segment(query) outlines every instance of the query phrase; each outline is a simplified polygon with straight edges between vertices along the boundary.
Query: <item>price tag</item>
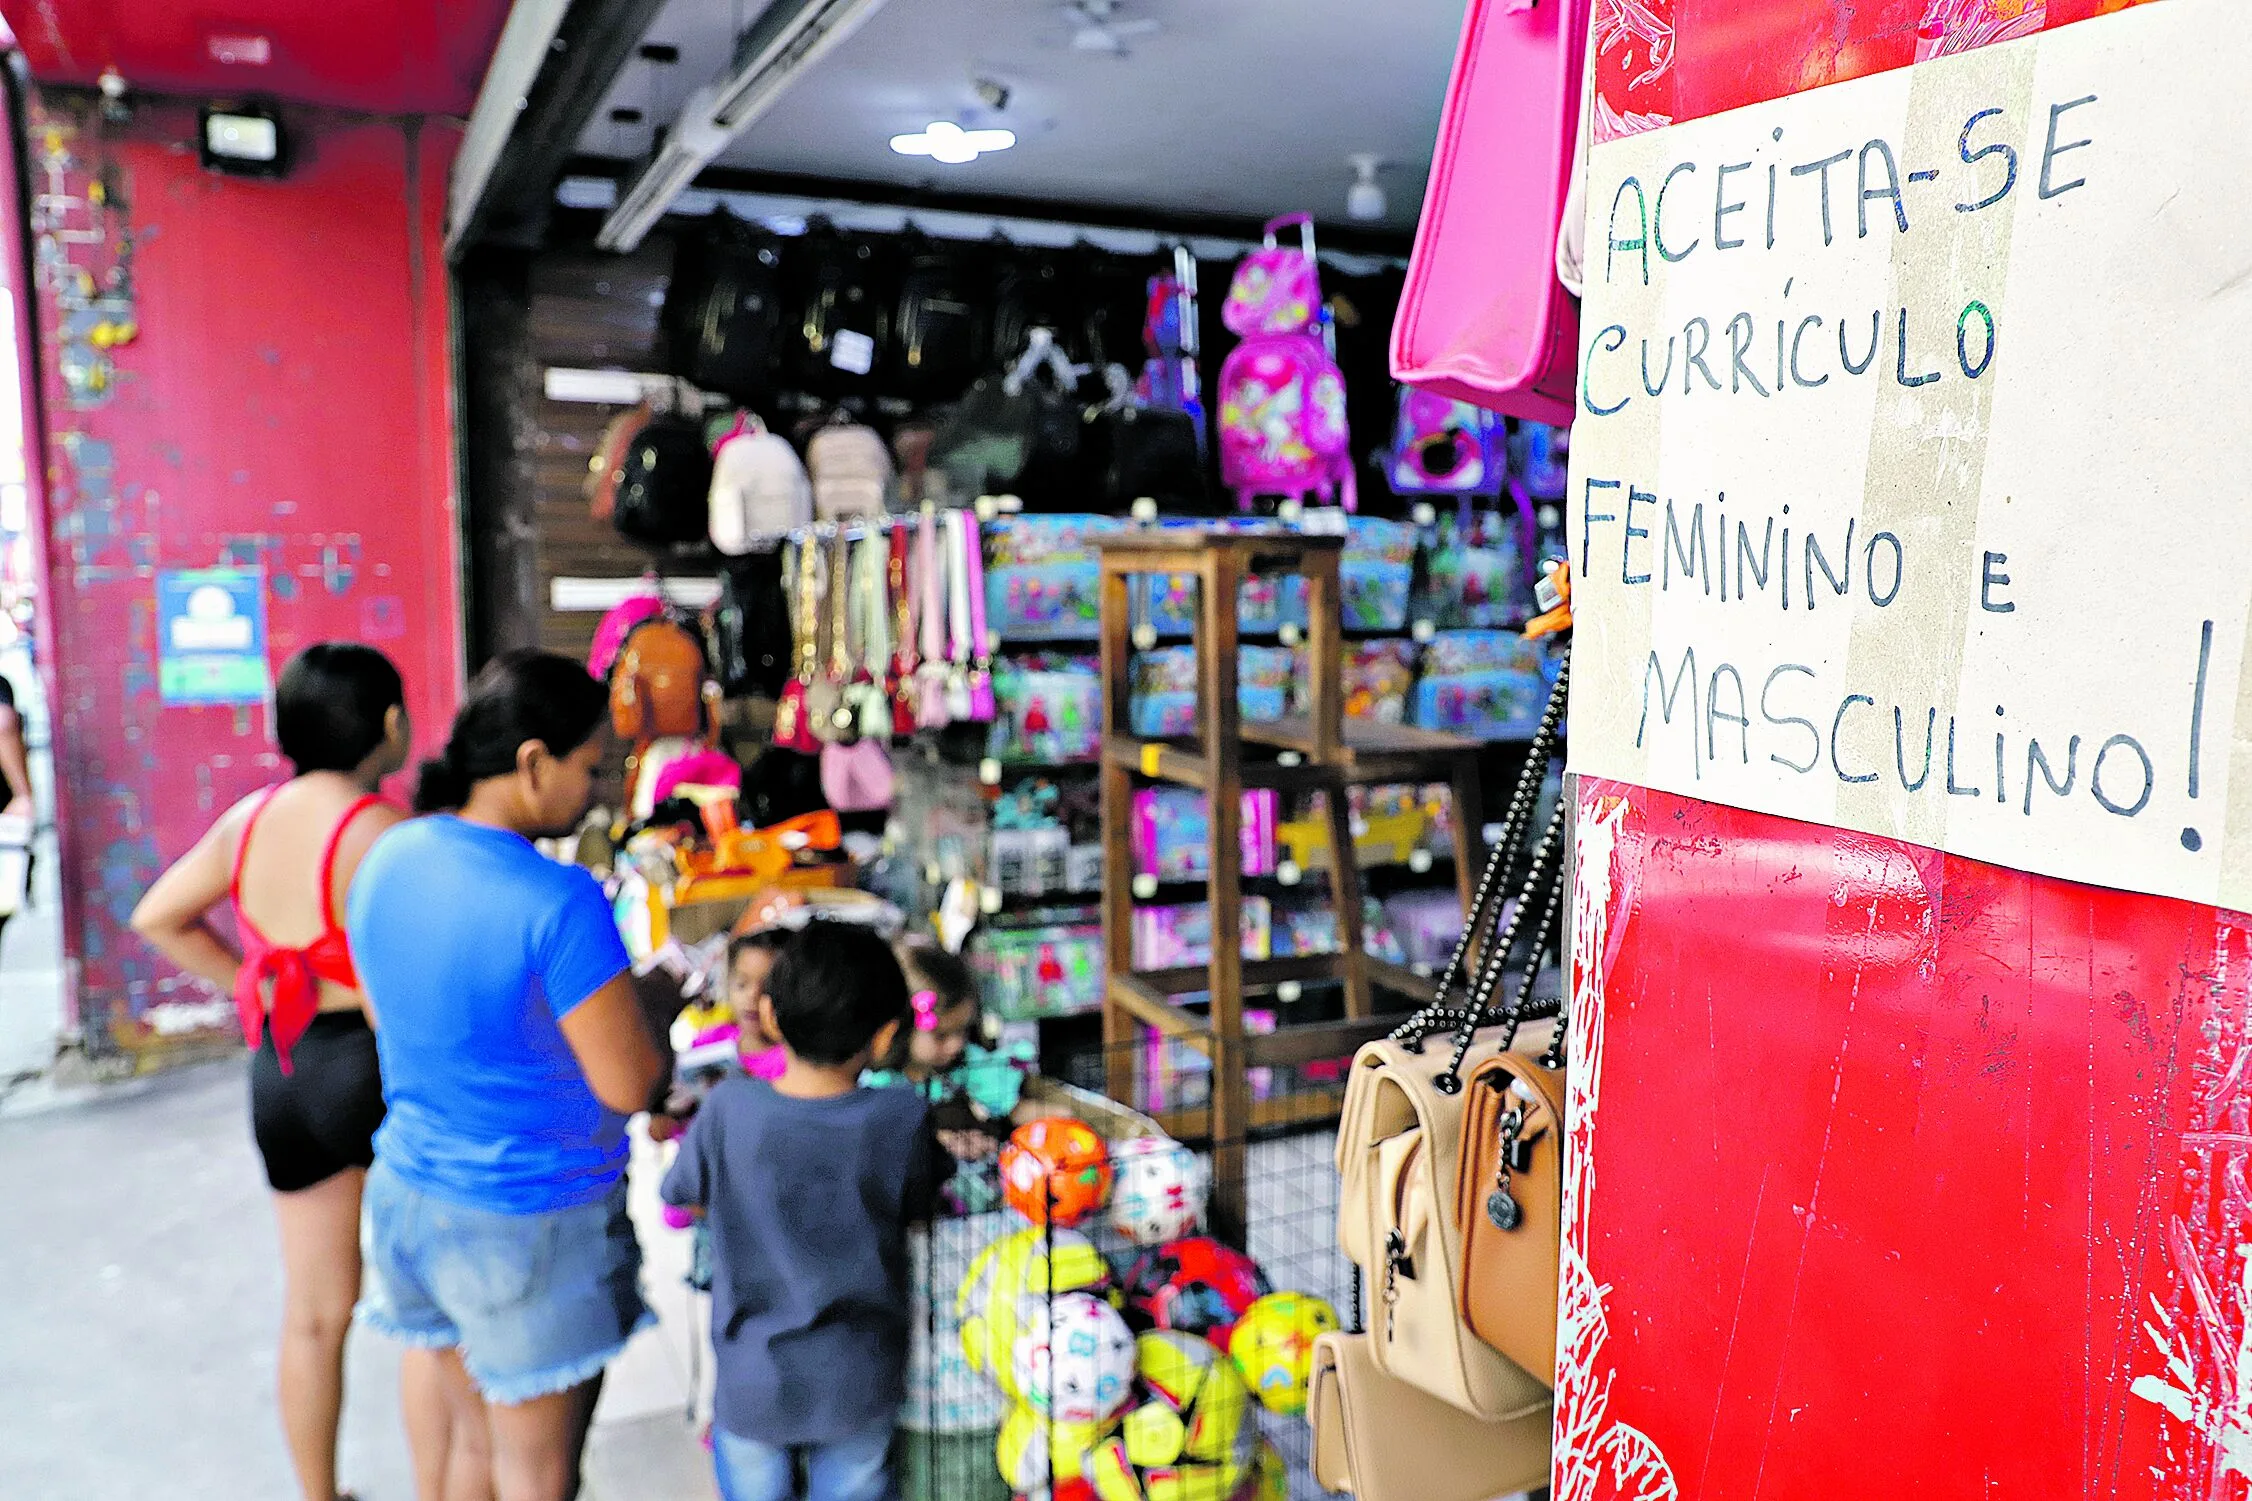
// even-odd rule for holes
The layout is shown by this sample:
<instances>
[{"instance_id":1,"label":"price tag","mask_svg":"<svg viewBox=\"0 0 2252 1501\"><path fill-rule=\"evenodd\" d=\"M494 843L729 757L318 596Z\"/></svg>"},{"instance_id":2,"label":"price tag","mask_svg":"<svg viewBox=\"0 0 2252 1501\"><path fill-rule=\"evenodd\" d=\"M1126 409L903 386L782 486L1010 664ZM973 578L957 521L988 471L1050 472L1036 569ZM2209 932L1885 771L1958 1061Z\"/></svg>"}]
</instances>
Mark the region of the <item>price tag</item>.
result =
<instances>
[{"instance_id":1,"label":"price tag","mask_svg":"<svg viewBox=\"0 0 2252 1501\"><path fill-rule=\"evenodd\" d=\"M1414 640L1419 643L1429 643L1436 634L1435 623L1428 619L1418 619L1413 624L1411 633Z\"/></svg>"},{"instance_id":2,"label":"price tag","mask_svg":"<svg viewBox=\"0 0 2252 1501\"><path fill-rule=\"evenodd\" d=\"M981 523L990 523L999 513L999 498L991 495L982 495L976 498L973 508Z\"/></svg>"},{"instance_id":3,"label":"price tag","mask_svg":"<svg viewBox=\"0 0 2252 1501\"><path fill-rule=\"evenodd\" d=\"M1427 962L1418 961L1411 966L1411 971L1420 977L1427 978L1431 977L1434 972L1433 966Z\"/></svg>"},{"instance_id":4,"label":"price tag","mask_svg":"<svg viewBox=\"0 0 2252 1501\"><path fill-rule=\"evenodd\" d=\"M1295 861L1285 860L1278 864L1275 873L1277 881L1284 886L1297 886L1302 879L1302 871Z\"/></svg>"},{"instance_id":5,"label":"price tag","mask_svg":"<svg viewBox=\"0 0 2252 1501\"><path fill-rule=\"evenodd\" d=\"M1303 757L1300 752L1286 750L1279 753L1276 758L1278 766L1286 768L1294 768L1300 766L1303 762Z\"/></svg>"},{"instance_id":6,"label":"price tag","mask_svg":"<svg viewBox=\"0 0 2252 1501\"><path fill-rule=\"evenodd\" d=\"M1279 627L1278 636L1283 646L1294 647L1302 641L1304 632L1294 623L1285 622Z\"/></svg>"},{"instance_id":7,"label":"price tag","mask_svg":"<svg viewBox=\"0 0 2252 1501\"><path fill-rule=\"evenodd\" d=\"M998 786L1002 778L1002 766L999 760L994 758L986 758L980 761L978 775L982 784L988 786Z\"/></svg>"},{"instance_id":8,"label":"price tag","mask_svg":"<svg viewBox=\"0 0 2252 1501\"><path fill-rule=\"evenodd\" d=\"M1153 497L1139 497L1131 504L1130 515L1136 521L1145 523L1155 521L1160 513L1158 503Z\"/></svg>"},{"instance_id":9,"label":"price tag","mask_svg":"<svg viewBox=\"0 0 2252 1501\"><path fill-rule=\"evenodd\" d=\"M1143 873L1134 876L1131 883L1132 895L1139 900L1150 900L1157 896L1159 889L1159 881L1155 875Z\"/></svg>"},{"instance_id":10,"label":"price tag","mask_svg":"<svg viewBox=\"0 0 2252 1501\"><path fill-rule=\"evenodd\" d=\"M981 912L987 915L997 914L1001 911L1003 904L1003 894L997 887L981 887L979 897L979 904Z\"/></svg>"},{"instance_id":11,"label":"price tag","mask_svg":"<svg viewBox=\"0 0 2252 1501\"><path fill-rule=\"evenodd\" d=\"M1142 775L1155 778L1159 774L1164 747L1157 743L1146 743L1140 749L1140 767Z\"/></svg>"},{"instance_id":12,"label":"price tag","mask_svg":"<svg viewBox=\"0 0 2252 1501\"><path fill-rule=\"evenodd\" d=\"M998 509L1005 514L1017 514L1023 510L1023 503L1020 497L1013 495L1003 495L997 498Z\"/></svg>"},{"instance_id":13,"label":"price tag","mask_svg":"<svg viewBox=\"0 0 2252 1501\"><path fill-rule=\"evenodd\" d=\"M1429 527L1435 524L1437 517L1436 508L1428 501L1415 503L1411 513L1413 523L1419 527Z\"/></svg>"},{"instance_id":14,"label":"price tag","mask_svg":"<svg viewBox=\"0 0 2252 1501\"><path fill-rule=\"evenodd\" d=\"M1277 512L1278 519L1287 524L1297 524L1303 516L1304 508L1302 502L1294 498L1284 500L1279 504Z\"/></svg>"},{"instance_id":15,"label":"price tag","mask_svg":"<svg viewBox=\"0 0 2252 1501\"><path fill-rule=\"evenodd\" d=\"M875 340L867 334L851 330L839 330L832 345L831 363L835 368L859 375L869 374L873 367L876 350Z\"/></svg>"},{"instance_id":16,"label":"price tag","mask_svg":"<svg viewBox=\"0 0 2252 1501\"><path fill-rule=\"evenodd\" d=\"M1427 849L1418 848L1410 852L1407 864L1411 872L1419 875L1428 873L1433 865L1433 857Z\"/></svg>"},{"instance_id":17,"label":"price tag","mask_svg":"<svg viewBox=\"0 0 2252 1501\"><path fill-rule=\"evenodd\" d=\"M1146 651L1154 649L1158 642L1158 632L1154 625L1146 622L1135 626L1132 633L1134 646L1139 650Z\"/></svg>"},{"instance_id":18,"label":"price tag","mask_svg":"<svg viewBox=\"0 0 2252 1501\"><path fill-rule=\"evenodd\" d=\"M1297 981L1285 981L1278 984L1276 992L1278 1001L1284 1004L1294 1004L1303 998L1303 985Z\"/></svg>"}]
</instances>

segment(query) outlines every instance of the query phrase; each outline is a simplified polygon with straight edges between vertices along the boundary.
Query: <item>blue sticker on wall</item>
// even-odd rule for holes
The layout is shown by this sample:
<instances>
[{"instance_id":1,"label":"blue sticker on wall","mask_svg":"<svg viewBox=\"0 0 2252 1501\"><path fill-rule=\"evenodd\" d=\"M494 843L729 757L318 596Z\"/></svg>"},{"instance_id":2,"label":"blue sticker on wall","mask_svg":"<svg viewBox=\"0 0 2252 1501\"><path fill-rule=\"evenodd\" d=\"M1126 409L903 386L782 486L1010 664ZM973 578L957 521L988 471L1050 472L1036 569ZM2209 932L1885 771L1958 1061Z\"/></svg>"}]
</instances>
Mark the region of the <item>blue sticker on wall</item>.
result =
<instances>
[{"instance_id":1,"label":"blue sticker on wall","mask_svg":"<svg viewBox=\"0 0 2252 1501\"><path fill-rule=\"evenodd\" d=\"M168 705L245 705L265 703L270 690L264 572L261 568L160 571L157 578L161 701Z\"/></svg>"}]
</instances>

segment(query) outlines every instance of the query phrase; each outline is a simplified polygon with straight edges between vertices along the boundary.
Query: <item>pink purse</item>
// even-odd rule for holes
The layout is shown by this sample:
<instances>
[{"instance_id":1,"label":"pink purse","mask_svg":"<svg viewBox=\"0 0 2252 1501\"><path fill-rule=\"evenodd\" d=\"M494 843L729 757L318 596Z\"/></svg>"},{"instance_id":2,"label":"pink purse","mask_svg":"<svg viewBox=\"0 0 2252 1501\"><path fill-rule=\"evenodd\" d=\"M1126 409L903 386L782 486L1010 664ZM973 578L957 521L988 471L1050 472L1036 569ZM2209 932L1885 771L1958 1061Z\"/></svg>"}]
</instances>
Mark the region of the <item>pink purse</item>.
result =
<instances>
[{"instance_id":1,"label":"pink purse","mask_svg":"<svg viewBox=\"0 0 2252 1501\"><path fill-rule=\"evenodd\" d=\"M1392 344L1391 371L1400 382L1514 416L1559 425L1571 423L1576 406L1578 308L1556 276L1559 227L1569 191L1579 125L1591 0L1470 0L1441 124L1439 141Z\"/></svg>"},{"instance_id":2,"label":"pink purse","mask_svg":"<svg viewBox=\"0 0 2252 1501\"><path fill-rule=\"evenodd\" d=\"M975 511L964 511L965 533L963 552L971 631L968 721L989 723L996 717L997 707L993 686L990 640L988 635L980 526Z\"/></svg>"}]
</instances>

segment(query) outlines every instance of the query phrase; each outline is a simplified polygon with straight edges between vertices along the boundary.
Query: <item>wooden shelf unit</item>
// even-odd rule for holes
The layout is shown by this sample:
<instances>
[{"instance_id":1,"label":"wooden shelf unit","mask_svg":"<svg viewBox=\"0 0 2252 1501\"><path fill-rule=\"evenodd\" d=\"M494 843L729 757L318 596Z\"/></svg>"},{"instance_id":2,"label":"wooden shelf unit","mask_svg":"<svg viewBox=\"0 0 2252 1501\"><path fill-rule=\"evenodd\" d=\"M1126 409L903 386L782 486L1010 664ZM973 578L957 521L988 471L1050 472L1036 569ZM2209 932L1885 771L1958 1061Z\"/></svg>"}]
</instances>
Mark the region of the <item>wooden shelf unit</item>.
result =
<instances>
[{"instance_id":1,"label":"wooden shelf unit","mask_svg":"<svg viewBox=\"0 0 2252 1501\"><path fill-rule=\"evenodd\" d=\"M1341 537L1296 533L1169 529L1104 537L1101 545L1100 607L1104 729L1101 790L1105 871L1103 901L1106 967L1104 1016L1107 1080L1113 1098L1138 1106L1142 1027L1196 1048L1211 1061L1210 1107L1178 1114L1180 1121L1201 1120L1213 1146L1213 1229L1239 1241L1246 1223L1246 1142L1253 1131L1334 1118L1339 1100L1329 1093L1253 1102L1247 1077L1253 1067L1284 1067L1350 1052L1391 1025L1373 1003L1378 985L1416 1002L1429 997L1430 982L1365 954L1361 884L1346 790L1355 784L1446 782L1454 791L1455 879L1466 908L1483 855L1478 743L1421 729L1344 720L1340 591ZM1335 953L1247 960L1234 938L1242 929L1241 808L1246 787L1323 793L1329 830L1330 876L1339 947ZM1137 971L1134 966L1132 803L1137 783L1173 783L1205 792L1211 846L1206 891L1213 943L1205 966ZM1192 738L1144 739L1130 730L1131 600L1135 581L1146 575L1186 575L1197 579L1198 728ZM1265 568L1303 576L1309 606L1307 699L1297 716L1271 722L1245 721L1239 712L1236 601L1244 577ZM1342 983L1345 1018L1264 1035L1245 1034L1246 991L1323 980ZM1177 997L1200 992L1210 997L1203 1014L1181 1005Z\"/></svg>"}]
</instances>

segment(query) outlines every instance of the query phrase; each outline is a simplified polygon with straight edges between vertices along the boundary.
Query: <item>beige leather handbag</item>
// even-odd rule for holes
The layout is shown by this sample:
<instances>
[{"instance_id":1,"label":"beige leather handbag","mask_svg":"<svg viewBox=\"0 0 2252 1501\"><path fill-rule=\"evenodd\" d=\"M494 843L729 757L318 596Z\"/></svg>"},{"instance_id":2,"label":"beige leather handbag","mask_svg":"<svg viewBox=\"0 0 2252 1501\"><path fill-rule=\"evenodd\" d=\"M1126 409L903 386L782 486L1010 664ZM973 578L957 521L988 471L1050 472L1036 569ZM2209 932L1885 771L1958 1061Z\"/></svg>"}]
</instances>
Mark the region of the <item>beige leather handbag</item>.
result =
<instances>
[{"instance_id":1,"label":"beige leather handbag","mask_svg":"<svg viewBox=\"0 0 2252 1501\"><path fill-rule=\"evenodd\" d=\"M1454 1050L1443 1035L1415 1052L1411 1043L1378 1040L1358 1052L1347 1086L1336 1152L1341 1181L1339 1237L1342 1250L1363 1269L1372 1356L1385 1372L1489 1423L1518 1419L1548 1403L1548 1388L1471 1334L1462 1321L1457 1275L1461 1263L1455 1181L1467 1092L1445 1093L1436 1085ZM1502 1050L1506 1038L1498 1028L1474 1036L1469 1056L1476 1061Z\"/></svg>"},{"instance_id":2,"label":"beige leather handbag","mask_svg":"<svg viewBox=\"0 0 2252 1501\"><path fill-rule=\"evenodd\" d=\"M1485 1501L1550 1484L1551 1407L1546 1403L1500 1424L1481 1421L1384 1372L1373 1355L1374 1336L1329 1333L1316 1341L1309 1408L1313 1431L1314 1480L1330 1491L1353 1495L1360 1501Z\"/></svg>"}]
</instances>

